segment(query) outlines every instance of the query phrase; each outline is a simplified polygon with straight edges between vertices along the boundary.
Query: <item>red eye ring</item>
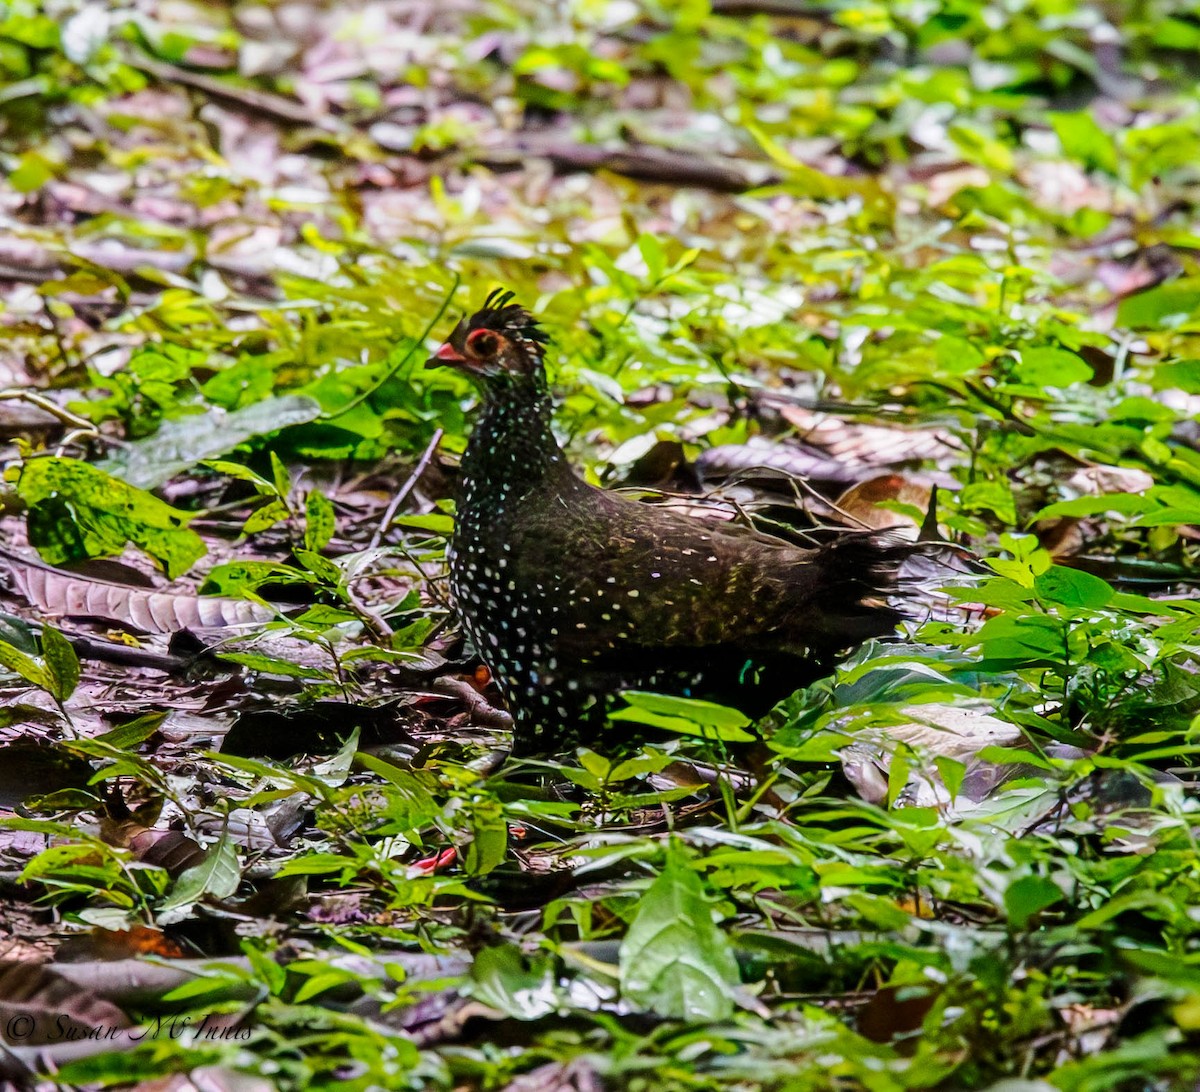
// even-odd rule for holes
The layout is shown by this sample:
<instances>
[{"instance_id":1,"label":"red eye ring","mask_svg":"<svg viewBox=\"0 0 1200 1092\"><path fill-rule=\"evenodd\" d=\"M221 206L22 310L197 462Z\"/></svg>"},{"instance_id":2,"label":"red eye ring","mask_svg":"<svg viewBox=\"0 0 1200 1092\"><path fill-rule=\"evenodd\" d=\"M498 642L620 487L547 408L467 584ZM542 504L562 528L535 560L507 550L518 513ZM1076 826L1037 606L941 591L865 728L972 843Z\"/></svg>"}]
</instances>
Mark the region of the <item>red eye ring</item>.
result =
<instances>
[{"instance_id":1,"label":"red eye ring","mask_svg":"<svg viewBox=\"0 0 1200 1092\"><path fill-rule=\"evenodd\" d=\"M500 348L500 336L493 331L486 329L477 329L469 334L466 340L467 347L478 357L487 357L492 355Z\"/></svg>"}]
</instances>

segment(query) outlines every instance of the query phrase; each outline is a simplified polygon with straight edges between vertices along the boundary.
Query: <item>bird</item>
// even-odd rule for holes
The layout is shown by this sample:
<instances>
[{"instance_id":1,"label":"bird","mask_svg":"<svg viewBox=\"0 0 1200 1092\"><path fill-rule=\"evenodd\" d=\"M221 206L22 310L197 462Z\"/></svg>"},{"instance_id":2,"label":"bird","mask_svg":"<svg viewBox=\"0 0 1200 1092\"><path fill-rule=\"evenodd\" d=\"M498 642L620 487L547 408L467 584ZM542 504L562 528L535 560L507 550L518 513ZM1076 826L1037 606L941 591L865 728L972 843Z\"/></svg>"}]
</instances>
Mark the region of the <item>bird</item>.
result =
<instances>
[{"instance_id":1,"label":"bird","mask_svg":"<svg viewBox=\"0 0 1200 1092\"><path fill-rule=\"evenodd\" d=\"M868 639L891 634L905 613L888 601L899 587L901 564L921 547L885 533L843 532L816 549L802 548L740 524L704 520L590 485L572 467L552 431L553 403L545 367L549 336L509 290L495 290L477 312L461 321L425 366L453 368L480 388L483 403L462 455L455 521L447 551L451 597L467 636L498 685L513 716L514 756L564 754L577 744L614 753L630 742L606 716L621 691L638 690L718 702L757 720L784 698L833 670L837 657Z\"/></svg>"}]
</instances>

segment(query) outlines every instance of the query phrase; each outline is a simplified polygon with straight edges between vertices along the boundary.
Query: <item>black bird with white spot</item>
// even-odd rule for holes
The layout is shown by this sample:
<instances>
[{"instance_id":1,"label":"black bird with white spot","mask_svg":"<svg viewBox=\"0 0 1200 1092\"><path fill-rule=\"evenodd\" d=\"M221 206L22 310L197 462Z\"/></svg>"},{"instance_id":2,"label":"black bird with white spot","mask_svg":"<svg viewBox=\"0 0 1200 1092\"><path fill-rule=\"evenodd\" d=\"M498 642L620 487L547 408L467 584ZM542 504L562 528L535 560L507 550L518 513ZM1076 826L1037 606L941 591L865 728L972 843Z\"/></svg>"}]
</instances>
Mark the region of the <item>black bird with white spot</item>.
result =
<instances>
[{"instance_id":1,"label":"black bird with white spot","mask_svg":"<svg viewBox=\"0 0 1200 1092\"><path fill-rule=\"evenodd\" d=\"M483 407L461 463L462 487L450 553L450 586L468 635L498 682L515 716L515 754L561 752L580 742L603 751L620 741L603 735L607 702L625 688L711 699L758 717L784 697L830 671L836 655L866 639L891 632L902 615L887 603L903 560L921 547L869 534L847 533L817 550L805 550L740 526L709 523L592 487L572 470L551 432L551 400L542 359L547 337L509 292L494 292L480 311L461 322L427 365L452 367L473 379L483 391Z\"/></svg>"}]
</instances>

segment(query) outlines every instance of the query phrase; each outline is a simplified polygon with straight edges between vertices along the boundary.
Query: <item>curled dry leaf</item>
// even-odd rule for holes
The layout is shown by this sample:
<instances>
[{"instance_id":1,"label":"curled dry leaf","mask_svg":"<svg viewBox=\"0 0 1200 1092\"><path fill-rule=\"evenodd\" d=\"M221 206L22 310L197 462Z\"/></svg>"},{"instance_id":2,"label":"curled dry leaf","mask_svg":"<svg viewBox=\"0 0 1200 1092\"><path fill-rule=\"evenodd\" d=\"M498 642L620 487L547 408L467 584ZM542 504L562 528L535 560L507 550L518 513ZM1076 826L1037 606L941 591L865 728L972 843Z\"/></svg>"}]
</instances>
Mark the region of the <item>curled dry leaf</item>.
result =
<instances>
[{"instance_id":1,"label":"curled dry leaf","mask_svg":"<svg viewBox=\"0 0 1200 1092\"><path fill-rule=\"evenodd\" d=\"M8 572L12 588L43 614L52 617L70 616L115 621L146 633L171 633L186 629L220 629L255 626L274 617L271 609L252 601L220 597L208 597L147 590L81 576L55 568L10 550L0 550L0 555Z\"/></svg>"},{"instance_id":2,"label":"curled dry leaf","mask_svg":"<svg viewBox=\"0 0 1200 1092\"><path fill-rule=\"evenodd\" d=\"M695 464L696 473L702 483L725 479L734 474L760 469L772 470L814 481L847 484L854 482L860 475L854 468L816 450L802 445L776 443L755 436L745 444L717 445L702 452Z\"/></svg>"},{"instance_id":3,"label":"curled dry leaf","mask_svg":"<svg viewBox=\"0 0 1200 1092\"><path fill-rule=\"evenodd\" d=\"M855 733L855 741L840 751L844 774L864 799L872 803L880 803L887 799L891 766L898 746L905 745L920 758L912 764L911 777L901 795L905 802L920 806L945 806L951 796L936 765L938 757L964 764L969 772L980 750L991 746L1018 747L1024 739L1019 728L992 715L986 709L930 703L905 707L898 712L907 720L885 727L877 726Z\"/></svg>"},{"instance_id":4,"label":"curled dry leaf","mask_svg":"<svg viewBox=\"0 0 1200 1092\"><path fill-rule=\"evenodd\" d=\"M137 828L126 832L127 838L122 841L114 839L116 845L126 844L136 858L144 863L163 868L172 878L177 878L185 871L202 863L206 856L206 851L193 839L179 831L144 828Z\"/></svg>"},{"instance_id":5,"label":"curled dry leaf","mask_svg":"<svg viewBox=\"0 0 1200 1092\"><path fill-rule=\"evenodd\" d=\"M1101 465L1093 465L1077 470L1064 482L1062 488L1065 500L1083 496L1099 496L1117 493L1143 493L1154 485L1154 478L1145 471L1136 468Z\"/></svg>"},{"instance_id":6,"label":"curled dry leaf","mask_svg":"<svg viewBox=\"0 0 1200 1092\"><path fill-rule=\"evenodd\" d=\"M913 539L920 529L924 512L928 511L932 498L931 485L897 474L887 474L862 482L845 491L836 501L837 509L863 527L875 530L894 528L911 528ZM881 506L886 503L901 505L913 509L918 515Z\"/></svg>"}]
</instances>

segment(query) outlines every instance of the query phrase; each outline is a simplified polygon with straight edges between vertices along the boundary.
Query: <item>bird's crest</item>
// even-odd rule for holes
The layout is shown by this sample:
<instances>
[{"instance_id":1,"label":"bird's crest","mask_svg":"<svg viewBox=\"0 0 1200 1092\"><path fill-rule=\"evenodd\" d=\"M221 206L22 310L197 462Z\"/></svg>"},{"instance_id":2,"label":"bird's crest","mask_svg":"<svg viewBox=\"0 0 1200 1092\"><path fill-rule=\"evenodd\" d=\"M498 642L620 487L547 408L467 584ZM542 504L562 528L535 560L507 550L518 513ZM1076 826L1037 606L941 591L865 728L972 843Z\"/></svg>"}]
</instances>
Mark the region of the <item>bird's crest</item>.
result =
<instances>
[{"instance_id":1,"label":"bird's crest","mask_svg":"<svg viewBox=\"0 0 1200 1092\"><path fill-rule=\"evenodd\" d=\"M542 346L548 342L548 336L531 313L518 304L512 302L516 295L512 291L500 288L493 291L486 299L483 307L464 323L467 333L480 329L489 329L501 334L514 341L532 342Z\"/></svg>"}]
</instances>

